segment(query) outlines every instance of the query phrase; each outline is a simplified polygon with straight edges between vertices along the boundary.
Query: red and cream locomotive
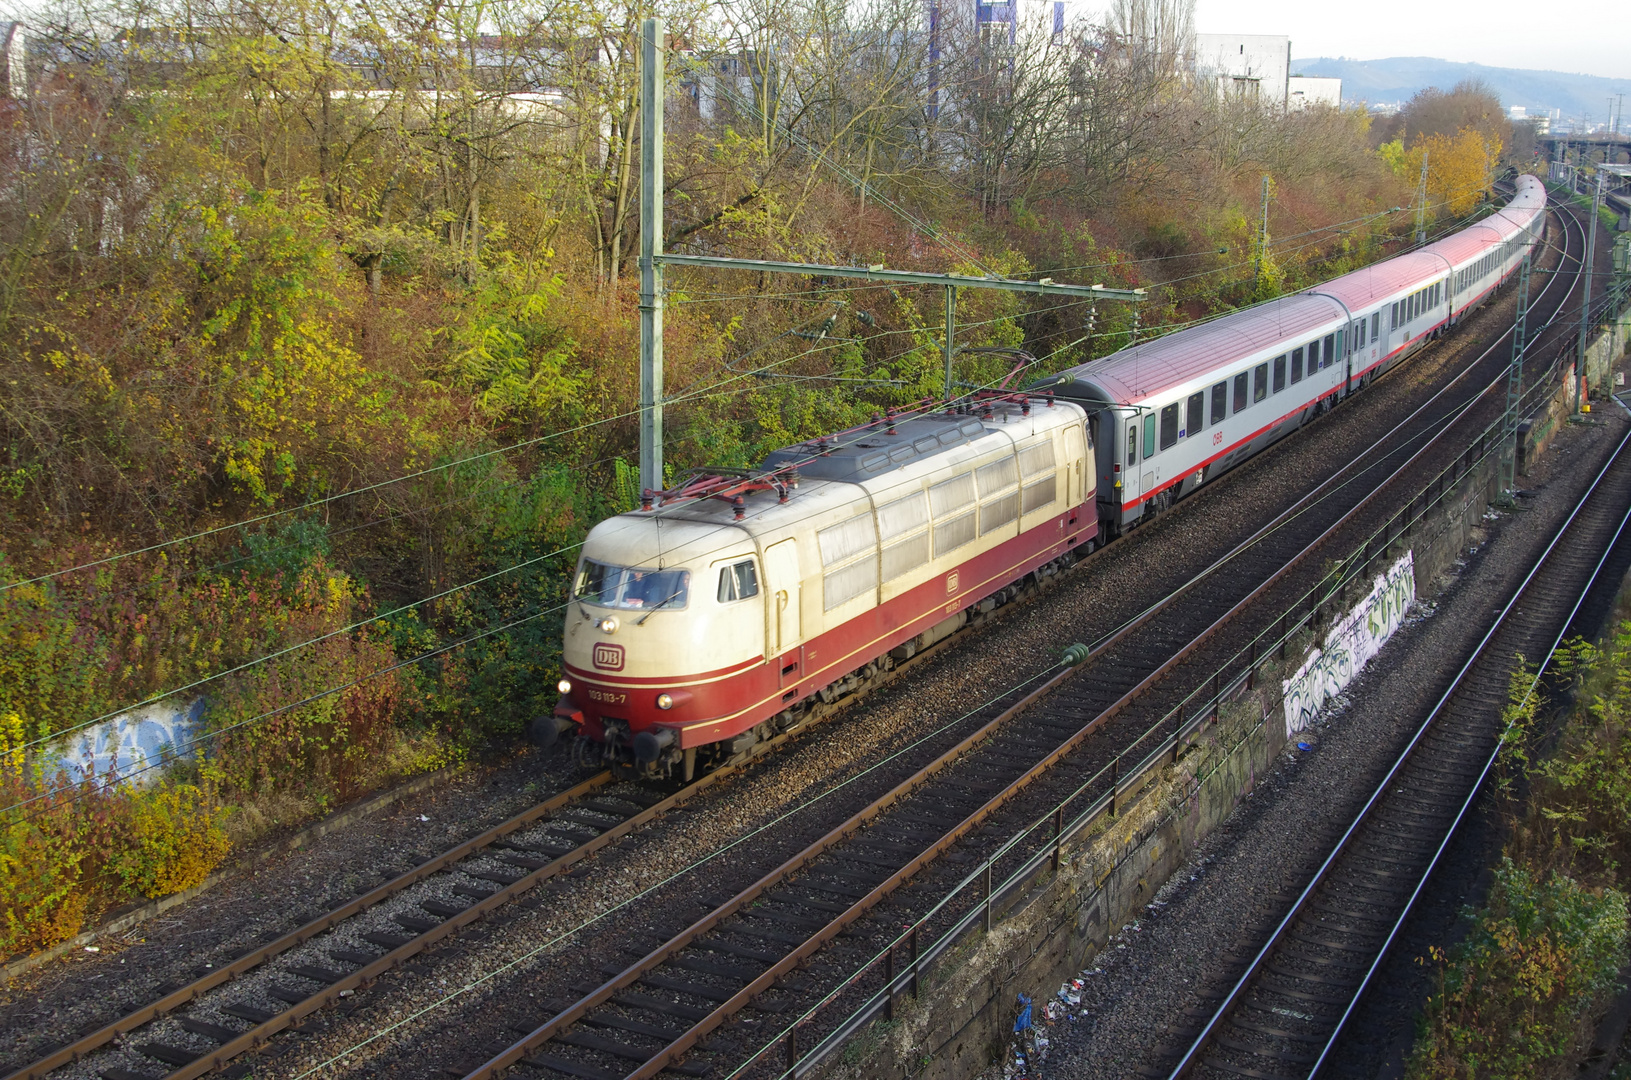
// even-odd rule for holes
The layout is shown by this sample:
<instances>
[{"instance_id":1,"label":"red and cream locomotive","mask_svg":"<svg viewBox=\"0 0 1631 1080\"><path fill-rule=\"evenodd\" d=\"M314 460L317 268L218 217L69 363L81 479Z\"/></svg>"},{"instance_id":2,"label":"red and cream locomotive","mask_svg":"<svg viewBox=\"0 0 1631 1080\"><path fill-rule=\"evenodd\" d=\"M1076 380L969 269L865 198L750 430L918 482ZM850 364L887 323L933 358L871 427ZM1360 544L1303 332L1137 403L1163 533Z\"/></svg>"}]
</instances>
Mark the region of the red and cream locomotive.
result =
<instances>
[{"instance_id":1,"label":"red and cream locomotive","mask_svg":"<svg viewBox=\"0 0 1631 1080\"><path fill-rule=\"evenodd\" d=\"M957 629L974 609L1026 576L1091 544L1097 535L1092 460L1082 408L1050 397L1001 393L962 411L918 410L779 451L752 474L707 473L651 498L650 505L597 524L585 541L566 622L560 705L533 732L544 743L575 731L580 761L629 761L648 774L684 773L750 752L755 744L799 724L812 698L830 698Z\"/></svg>"},{"instance_id":2,"label":"red and cream locomotive","mask_svg":"<svg viewBox=\"0 0 1631 1080\"><path fill-rule=\"evenodd\" d=\"M534 724L534 739L548 745L571 733L581 763L630 762L646 775L684 774L747 754L771 737L807 722L812 700L830 701L963 626L974 612L989 609L1297 429L1453 324L1509 278L1542 235L1546 197L1539 180L1524 175L1505 209L1430 245L1374 264L1309 290L1235 312L1062 372L1024 393L992 392L953 410L920 409L776 452L756 472L702 472L641 508L598 524L586 539L566 620L561 697L554 714Z\"/></svg>"}]
</instances>

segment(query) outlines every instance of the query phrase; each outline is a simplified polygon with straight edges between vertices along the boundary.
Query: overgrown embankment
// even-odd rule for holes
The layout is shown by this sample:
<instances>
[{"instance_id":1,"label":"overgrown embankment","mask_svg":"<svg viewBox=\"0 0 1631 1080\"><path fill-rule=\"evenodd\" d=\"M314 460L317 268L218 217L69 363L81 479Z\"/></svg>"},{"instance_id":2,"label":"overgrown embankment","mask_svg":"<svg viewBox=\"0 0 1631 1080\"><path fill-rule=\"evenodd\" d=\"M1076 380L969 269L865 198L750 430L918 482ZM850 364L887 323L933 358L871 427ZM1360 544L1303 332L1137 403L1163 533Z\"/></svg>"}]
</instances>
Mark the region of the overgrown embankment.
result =
<instances>
[{"instance_id":1,"label":"overgrown embankment","mask_svg":"<svg viewBox=\"0 0 1631 1080\"><path fill-rule=\"evenodd\" d=\"M554 701L562 611L579 544L592 522L635 503L638 295L636 29L646 7L614 3L545 11L523 0L498 0L473 22L466 9L410 3L383 29L375 11L341 0L317 21L286 4L161 3L136 13L104 3L54 8L30 25L29 93L0 103L0 953L62 941L107 907L197 883L237 844L400 777L510 742ZM1022 346L1041 359L1026 378L1101 356L1200 316L1313 283L1399 249L1422 150L1443 135L1468 153L1432 152L1426 211L1448 229L1488 191L1505 121L1475 94L1438 99L1381 155L1363 110L1272 110L1203 92L1170 63L1082 61L1152 48L1107 25L1018 25L1010 43L947 23L933 110L926 111L915 3L849 9L857 24L835 35L827 7L766 11L732 3L667 10L675 44L743 76L717 79L673 58L668 98L666 250L1151 287L1144 305L1023 300L1016 294L964 288L956 298L957 381L984 386L1004 378L1011 360L978 349ZM817 276L671 271L666 279L667 479L704 464L748 467L775 448L943 393L943 289L848 284ZM146 703L197 710L199 723L130 788L83 779L62 740Z\"/></svg>"},{"instance_id":2,"label":"overgrown embankment","mask_svg":"<svg viewBox=\"0 0 1631 1080\"><path fill-rule=\"evenodd\" d=\"M1596 1013L1616 986L1627 952L1627 895L1631 890L1631 621L1622 621L1600 646L1574 642L1556 660L1558 674L1579 681L1576 699L1553 749L1533 759L1528 748L1545 735L1536 728L1541 697L1531 692L1532 674L1520 670L1514 677L1502 794L1511 799L1512 832L1485 907L1470 912L1468 936L1444 954L1435 949L1433 959L1444 964L1441 988L1428 1002L1408 1073L1419 1080L1471 1077L1562 1077L1574 1075L1589 1044ZM1522 786L1529 792L1520 799L1511 794Z\"/></svg>"}]
</instances>

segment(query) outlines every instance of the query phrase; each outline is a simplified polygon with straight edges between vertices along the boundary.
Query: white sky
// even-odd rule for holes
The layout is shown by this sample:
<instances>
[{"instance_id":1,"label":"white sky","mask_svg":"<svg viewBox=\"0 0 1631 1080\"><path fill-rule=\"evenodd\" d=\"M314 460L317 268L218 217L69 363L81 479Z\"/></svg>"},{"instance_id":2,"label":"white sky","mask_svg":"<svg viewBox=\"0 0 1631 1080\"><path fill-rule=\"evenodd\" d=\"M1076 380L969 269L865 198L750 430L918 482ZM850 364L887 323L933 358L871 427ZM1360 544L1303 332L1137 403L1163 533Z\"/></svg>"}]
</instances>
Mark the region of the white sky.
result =
<instances>
[{"instance_id":1,"label":"white sky","mask_svg":"<svg viewBox=\"0 0 1631 1080\"><path fill-rule=\"evenodd\" d=\"M1423 56L1504 67L1552 70L1631 80L1631 5L1622 0L1575 0L1546 7L1529 0L1452 0L1448 3L1424 3L1419 0L1369 0L1359 5L1318 0L1197 0L1196 25L1197 32L1289 35L1294 58L1341 57L1372 59L1401 56Z\"/></svg>"}]
</instances>

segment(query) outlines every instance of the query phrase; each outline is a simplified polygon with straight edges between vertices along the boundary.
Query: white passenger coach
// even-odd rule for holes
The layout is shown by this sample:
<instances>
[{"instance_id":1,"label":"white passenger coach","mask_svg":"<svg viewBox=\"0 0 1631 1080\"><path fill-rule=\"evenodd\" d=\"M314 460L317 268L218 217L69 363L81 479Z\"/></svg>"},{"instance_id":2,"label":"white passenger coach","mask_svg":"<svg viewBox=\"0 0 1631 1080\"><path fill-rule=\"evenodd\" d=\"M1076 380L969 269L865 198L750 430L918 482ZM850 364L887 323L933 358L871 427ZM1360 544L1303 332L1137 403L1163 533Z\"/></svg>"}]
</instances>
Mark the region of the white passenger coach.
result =
<instances>
[{"instance_id":1,"label":"white passenger coach","mask_svg":"<svg viewBox=\"0 0 1631 1080\"><path fill-rule=\"evenodd\" d=\"M1546 196L1537 177L1519 176L1515 196L1503 210L1442 240L1299 292L1131 347L1063 372L1041 384L1090 411L1098 465L1097 503L1102 535L1112 538L1292 431L1402 359L1482 302L1519 267L1526 251L1542 237Z\"/></svg>"}]
</instances>

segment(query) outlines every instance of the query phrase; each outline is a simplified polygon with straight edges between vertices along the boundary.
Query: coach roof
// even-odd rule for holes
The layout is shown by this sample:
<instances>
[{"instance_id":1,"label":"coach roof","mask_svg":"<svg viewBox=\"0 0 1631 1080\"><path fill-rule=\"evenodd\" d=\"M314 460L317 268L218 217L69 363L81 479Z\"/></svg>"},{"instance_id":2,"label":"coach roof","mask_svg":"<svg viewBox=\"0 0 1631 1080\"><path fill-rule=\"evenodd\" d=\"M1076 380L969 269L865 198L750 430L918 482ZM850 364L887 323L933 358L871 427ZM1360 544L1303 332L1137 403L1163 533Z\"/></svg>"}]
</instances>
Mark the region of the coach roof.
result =
<instances>
[{"instance_id":1,"label":"coach roof","mask_svg":"<svg viewBox=\"0 0 1631 1080\"><path fill-rule=\"evenodd\" d=\"M1290 344L1343 322L1345 314L1340 304L1327 297L1304 292L1278 298L1080 365L1040 383L1039 387L1057 386L1066 373L1076 382L1097 386L1119 403L1133 404L1168 395L1171 391L1212 377L1217 370L1267 350ZM1073 398L1082 397L1068 386L1059 386L1060 393Z\"/></svg>"}]
</instances>

